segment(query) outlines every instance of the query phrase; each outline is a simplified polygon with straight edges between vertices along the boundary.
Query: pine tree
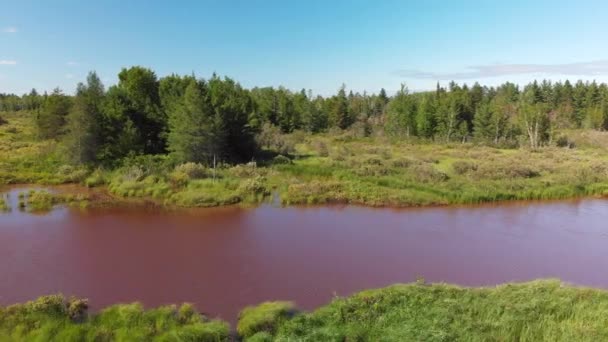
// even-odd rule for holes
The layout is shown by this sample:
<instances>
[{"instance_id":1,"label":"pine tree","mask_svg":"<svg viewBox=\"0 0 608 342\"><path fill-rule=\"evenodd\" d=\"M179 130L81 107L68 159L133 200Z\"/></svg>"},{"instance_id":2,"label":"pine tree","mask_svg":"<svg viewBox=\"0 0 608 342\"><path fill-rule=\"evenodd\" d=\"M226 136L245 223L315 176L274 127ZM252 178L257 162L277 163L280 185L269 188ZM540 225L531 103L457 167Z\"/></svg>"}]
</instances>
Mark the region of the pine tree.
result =
<instances>
[{"instance_id":1,"label":"pine tree","mask_svg":"<svg viewBox=\"0 0 608 342\"><path fill-rule=\"evenodd\" d=\"M169 114L169 123L168 148L174 156L180 162L199 162L209 164L216 157L221 156L225 137L225 131L223 130L222 123L216 116L207 97L207 91L205 83L194 80L190 80L186 88L182 99Z\"/></svg>"},{"instance_id":2,"label":"pine tree","mask_svg":"<svg viewBox=\"0 0 608 342\"><path fill-rule=\"evenodd\" d=\"M105 93L103 85L99 78L95 72L90 72L87 78L87 85L79 83L74 101L74 105L67 119L67 129L68 133L64 139L70 161L75 164L92 163L97 161L97 154L100 147L101 139L100 135L101 121L101 111Z\"/></svg>"},{"instance_id":3,"label":"pine tree","mask_svg":"<svg viewBox=\"0 0 608 342\"><path fill-rule=\"evenodd\" d=\"M53 90L52 94L46 97L38 114L36 119L37 131L39 138L44 139L59 138L65 131L65 125L66 119L71 107L71 100L68 96L64 95L60 89L57 88Z\"/></svg>"},{"instance_id":4,"label":"pine tree","mask_svg":"<svg viewBox=\"0 0 608 342\"><path fill-rule=\"evenodd\" d=\"M331 115L333 119L333 125L342 129L348 128L352 123L351 117L350 117L348 109L348 101L345 90L344 84L340 89L338 93L333 99L331 109Z\"/></svg>"},{"instance_id":5,"label":"pine tree","mask_svg":"<svg viewBox=\"0 0 608 342\"><path fill-rule=\"evenodd\" d=\"M401 84L400 90L396 95L389 103L387 109L387 129L391 135L399 137L409 137L416 134L416 126L415 117L416 113L415 109L415 105L405 85Z\"/></svg>"}]
</instances>

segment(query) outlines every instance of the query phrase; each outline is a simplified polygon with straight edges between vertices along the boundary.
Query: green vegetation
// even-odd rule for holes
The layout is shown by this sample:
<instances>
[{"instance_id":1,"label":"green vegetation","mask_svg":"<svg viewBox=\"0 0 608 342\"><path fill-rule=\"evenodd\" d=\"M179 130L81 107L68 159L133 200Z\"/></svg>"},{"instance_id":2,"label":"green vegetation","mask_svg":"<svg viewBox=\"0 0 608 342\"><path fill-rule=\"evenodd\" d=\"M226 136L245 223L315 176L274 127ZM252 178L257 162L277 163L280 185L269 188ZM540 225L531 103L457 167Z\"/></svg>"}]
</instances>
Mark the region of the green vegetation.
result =
<instances>
[{"instance_id":1,"label":"green vegetation","mask_svg":"<svg viewBox=\"0 0 608 342\"><path fill-rule=\"evenodd\" d=\"M348 298L339 298L312 313L299 315L281 324L271 341L444 341L449 340L470 341L595 341L608 339L606 311L608 307L608 291L569 287L557 281L537 281L532 283L502 285L495 288L464 288L447 285L429 285L421 284L399 285L377 290L364 291Z\"/></svg>"},{"instance_id":2,"label":"green vegetation","mask_svg":"<svg viewBox=\"0 0 608 342\"><path fill-rule=\"evenodd\" d=\"M255 335L260 333L274 335L278 328L282 324L296 313L294 304L290 302L266 302L254 307L247 307L240 313L238 322L237 331L239 335L245 338L250 338Z\"/></svg>"},{"instance_id":3,"label":"green vegetation","mask_svg":"<svg viewBox=\"0 0 608 342\"><path fill-rule=\"evenodd\" d=\"M64 204L73 206L84 207L88 206L88 199L86 195L82 194L57 194L49 192L45 190L29 190L29 191L19 193L19 207L33 212L47 211L53 208L53 206L60 204Z\"/></svg>"},{"instance_id":4,"label":"green vegetation","mask_svg":"<svg viewBox=\"0 0 608 342\"><path fill-rule=\"evenodd\" d=\"M608 291L573 287L554 280L542 280L527 283L503 285L485 288L466 288L443 284L425 285L424 281L361 292L347 298L336 298L329 304L309 313L296 311L290 302L270 302L244 309L240 315L236 330L243 341L408 341L412 340L435 341L455 340L476 341L498 340L553 341L595 341L608 339ZM112 306L92 315L87 314L88 301L60 296L46 296L31 302L0 308L0 340L91 341L140 340L155 341L227 341L231 338L228 324L201 316L191 305L167 306L145 311L140 304L124 304Z\"/></svg>"},{"instance_id":5,"label":"green vegetation","mask_svg":"<svg viewBox=\"0 0 608 342\"><path fill-rule=\"evenodd\" d=\"M10 209L9 205L5 198L1 197L0 198L0 212L2 212L9 211Z\"/></svg>"},{"instance_id":6,"label":"green vegetation","mask_svg":"<svg viewBox=\"0 0 608 342\"><path fill-rule=\"evenodd\" d=\"M377 94L354 94L341 87L335 96L320 97L305 91L293 92L283 88L261 88L245 89L231 79L214 75L208 80L176 75L159 78L149 69L134 67L120 71L118 84L106 90L95 73L91 73L72 97L57 90L42 96L35 91L23 96L0 94L0 108L4 122L0 127L0 184L52 184L76 183L91 187L105 187L116 200L150 201L167 206L206 207L241 203L254 204L269 199L274 191L284 204L314 204L336 202L381 206L438 205L524 199L559 199L591 195L608 196L608 110L608 86L604 84L533 82L521 88L509 82L497 87L468 86L451 83L434 91L410 94L404 85L392 98L382 90Z\"/></svg>"},{"instance_id":7,"label":"green vegetation","mask_svg":"<svg viewBox=\"0 0 608 342\"><path fill-rule=\"evenodd\" d=\"M160 307L152 310L144 310L140 304L114 305L96 314L89 316L87 312L88 304L86 300L71 298L67 300L61 296L55 295L43 297L31 302L0 308L0 340L19 341L154 341L207 341L211 342L228 341L229 325L220 321L211 321L201 315L190 305Z\"/></svg>"}]
</instances>

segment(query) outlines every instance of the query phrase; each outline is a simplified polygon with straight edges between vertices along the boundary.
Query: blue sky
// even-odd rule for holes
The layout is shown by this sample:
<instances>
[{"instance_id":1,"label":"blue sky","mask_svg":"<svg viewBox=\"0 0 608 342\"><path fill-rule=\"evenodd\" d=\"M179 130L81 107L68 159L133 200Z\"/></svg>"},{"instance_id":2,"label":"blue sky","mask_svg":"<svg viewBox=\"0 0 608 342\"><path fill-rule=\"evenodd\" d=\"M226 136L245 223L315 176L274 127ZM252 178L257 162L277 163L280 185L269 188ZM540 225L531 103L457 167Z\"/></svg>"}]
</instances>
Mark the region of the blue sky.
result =
<instances>
[{"instance_id":1,"label":"blue sky","mask_svg":"<svg viewBox=\"0 0 608 342\"><path fill-rule=\"evenodd\" d=\"M403 81L412 90L432 89L438 80L445 84L451 79L461 82L493 85L508 80L521 84L533 79L581 79L608 81L608 19L608 1L421 1L294 0L154 1L125 0L117 1L54 1L0 0L0 92L25 92L34 87L40 90L49 90L57 86L70 93L90 70L96 70L107 85L113 84L120 69L133 65L151 67L160 77L171 73L190 74L207 77L213 72L235 78L245 86L283 86L297 90L305 88L321 94L333 94L343 82L352 90L376 92L382 87L395 91Z\"/></svg>"}]
</instances>

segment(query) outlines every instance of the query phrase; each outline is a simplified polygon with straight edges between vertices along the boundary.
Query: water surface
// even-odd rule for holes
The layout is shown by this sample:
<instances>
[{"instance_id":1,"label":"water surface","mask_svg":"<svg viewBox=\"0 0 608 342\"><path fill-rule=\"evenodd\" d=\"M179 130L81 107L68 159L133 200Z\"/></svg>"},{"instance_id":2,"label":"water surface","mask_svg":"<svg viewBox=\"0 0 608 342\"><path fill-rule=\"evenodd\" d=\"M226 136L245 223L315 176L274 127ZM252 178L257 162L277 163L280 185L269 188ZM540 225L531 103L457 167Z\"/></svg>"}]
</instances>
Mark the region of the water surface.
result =
<instances>
[{"instance_id":1,"label":"water surface","mask_svg":"<svg viewBox=\"0 0 608 342\"><path fill-rule=\"evenodd\" d=\"M551 277L578 284L608 288L608 201L591 199L561 202L504 204L464 207L414 209L378 209L346 206L281 208L266 205L255 209L225 208L169 213L156 210L112 209L83 211L59 207L48 214L32 214L15 210L0 215L0 303L4 305L28 300L46 294L60 292L89 298L94 309L120 302L142 301L148 307L171 303L192 302L203 312L232 321L244 306L268 300L294 300L300 308L311 309L326 303L335 295L347 295L362 289L386 286L397 282L410 282L421 276L432 282L442 281L466 285L486 285ZM16 208L18 190L10 192L11 205Z\"/></svg>"}]
</instances>

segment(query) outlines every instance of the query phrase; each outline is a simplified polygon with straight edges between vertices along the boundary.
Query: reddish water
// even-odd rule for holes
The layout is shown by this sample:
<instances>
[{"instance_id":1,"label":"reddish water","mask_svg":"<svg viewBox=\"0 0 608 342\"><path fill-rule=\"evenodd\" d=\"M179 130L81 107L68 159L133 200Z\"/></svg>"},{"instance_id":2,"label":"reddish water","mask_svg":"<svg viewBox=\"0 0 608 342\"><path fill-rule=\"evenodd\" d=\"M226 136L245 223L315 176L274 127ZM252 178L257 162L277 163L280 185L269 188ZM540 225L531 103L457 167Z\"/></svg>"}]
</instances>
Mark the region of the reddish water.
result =
<instances>
[{"instance_id":1,"label":"reddish water","mask_svg":"<svg viewBox=\"0 0 608 342\"><path fill-rule=\"evenodd\" d=\"M329 301L334 294L347 295L357 290L416 280L417 275L434 282L442 281L467 285L486 285L545 277L556 277L569 282L608 288L608 200L585 200L565 202L515 204L458 208L436 208L399 210L352 207L280 208L265 206L255 209L228 208L205 210L194 213L162 213L138 210L112 210L81 212L76 210L58 209L46 215L33 215L16 211L0 215L0 304L20 302L45 294L60 292L90 298L94 309L118 302L141 301L147 306L188 301L209 314L233 321L238 311L245 306L267 300L293 300L302 308L311 309ZM13 192L10 199L15 202L17 194Z\"/></svg>"}]
</instances>

